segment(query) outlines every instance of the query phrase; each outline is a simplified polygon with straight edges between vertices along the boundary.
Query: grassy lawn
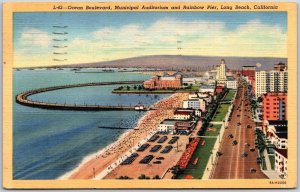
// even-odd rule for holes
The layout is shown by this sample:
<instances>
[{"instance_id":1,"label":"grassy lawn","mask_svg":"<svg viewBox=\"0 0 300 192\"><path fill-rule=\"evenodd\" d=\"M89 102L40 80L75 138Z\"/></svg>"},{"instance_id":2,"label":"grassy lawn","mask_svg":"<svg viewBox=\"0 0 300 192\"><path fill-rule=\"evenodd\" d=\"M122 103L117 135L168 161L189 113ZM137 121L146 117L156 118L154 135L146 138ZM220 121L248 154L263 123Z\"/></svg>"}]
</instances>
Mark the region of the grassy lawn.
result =
<instances>
[{"instance_id":1,"label":"grassy lawn","mask_svg":"<svg viewBox=\"0 0 300 192\"><path fill-rule=\"evenodd\" d=\"M220 104L216 113L213 119L211 120L214 121L223 121L223 119L224 119L230 105L231 104Z\"/></svg>"},{"instance_id":2,"label":"grassy lawn","mask_svg":"<svg viewBox=\"0 0 300 192\"><path fill-rule=\"evenodd\" d=\"M262 163L263 162L262 168L263 170L267 170L267 168L265 160L263 159Z\"/></svg>"},{"instance_id":3,"label":"grassy lawn","mask_svg":"<svg viewBox=\"0 0 300 192\"><path fill-rule=\"evenodd\" d=\"M273 155L269 155L269 157L271 165L271 169L274 170L275 164L275 156Z\"/></svg>"},{"instance_id":4,"label":"grassy lawn","mask_svg":"<svg viewBox=\"0 0 300 192\"><path fill-rule=\"evenodd\" d=\"M210 156L210 152L213 148L214 145L216 141L216 138L201 138L201 139L186 169L182 173L178 175L178 178L182 179L185 178L186 175L192 175L194 179L201 179L203 175ZM197 156L198 157L198 161L196 165L194 165L192 164L194 160ZM201 145L203 140L205 141L205 144L203 146Z\"/></svg>"},{"instance_id":5,"label":"grassy lawn","mask_svg":"<svg viewBox=\"0 0 300 192\"><path fill-rule=\"evenodd\" d=\"M218 124L211 124L207 127L210 128L217 128L215 129L217 130L213 131L206 130L205 135L206 136L218 136L218 134L220 130L222 125Z\"/></svg>"},{"instance_id":6,"label":"grassy lawn","mask_svg":"<svg viewBox=\"0 0 300 192\"><path fill-rule=\"evenodd\" d=\"M231 101L233 98L236 92L235 90L229 90L229 91L223 100L224 101Z\"/></svg>"}]
</instances>

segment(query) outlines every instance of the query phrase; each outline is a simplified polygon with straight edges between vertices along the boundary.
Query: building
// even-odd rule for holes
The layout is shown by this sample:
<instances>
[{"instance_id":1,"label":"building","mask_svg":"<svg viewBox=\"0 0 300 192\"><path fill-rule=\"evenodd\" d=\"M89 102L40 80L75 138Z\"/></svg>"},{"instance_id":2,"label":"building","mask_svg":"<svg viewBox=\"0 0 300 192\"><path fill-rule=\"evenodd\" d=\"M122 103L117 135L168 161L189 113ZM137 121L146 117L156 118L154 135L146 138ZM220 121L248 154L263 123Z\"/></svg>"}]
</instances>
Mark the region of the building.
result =
<instances>
[{"instance_id":1,"label":"building","mask_svg":"<svg viewBox=\"0 0 300 192\"><path fill-rule=\"evenodd\" d=\"M225 86L217 85L216 88L216 93L218 94L222 92L223 91L223 87Z\"/></svg>"},{"instance_id":2,"label":"building","mask_svg":"<svg viewBox=\"0 0 300 192\"><path fill-rule=\"evenodd\" d=\"M191 99L183 101L183 108L188 109L188 108L191 109L199 110L204 111L206 110L206 100L205 100L202 98L194 98L192 99ZM201 114L200 115L198 114L195 115L200 116Z\"/></svg>"},{"instance_id":3,"label":"building","mask_svg":"<svg viewBox=\"0 0 300 192\"><path fill-rule=\"evenodd\" d=\"M285 93L280 92L278 93L271 92L263 95L262 100L263 98L262 105L262 112L263 130L265 134L266 132L265 126L267 120L286 120L287 118L287 94Z\"/></svg>"},{"instance_id":4,"label":"building","mask_svg":"<svg viewBox=\"0 0 300 192\"><path fill-rule=\"evenodd\" d=\"M280 71L276 70L271 70L273 71L264 71L256 72L255 75L255 92L256 98L257 98L268 92L287 92L288 88L288 74L287 70Z\"/></svg>"},{"instance_id":5,"label":"building","mask_svg":"<svg viewBox=\"0 0 300 192\"><path fill-rule=\"evenodd\" d=\"M186 83L190 85L190 84L194 84L192 85L197 84L200 82L203 82L204 80L204 78L202 77L184 77L183 80L183 84Z\"/></svg>"},{"instance_id":6,"label":"building","mask_svg":"<svg viewBox=\"0 0 300 192\"><path fill-rule=\"evenodd\" d=\"M241 71L242 76L246 77L250 77L255 78L256 66L242 66L242 73Z\"/></svg>"},{"instance_id":7,"label":"building","mask_svg":"<svg viewBox=\"0 0 300 192\"><path fill-rule=\"evenodd\" d=\"M274 70L279 71L286 71L287 69L287 67L285 63L280 63L282 62L279 63L274 65Z\"/></svg>"},{"instance_id":8,"label":"building","mask_svg":"<svg viewBox=\"0 0 300 192\"><path fill-rule=\"evenodd\" d=\"M174 119L179 120L187 120L191 118L194 112L194 110L190 109L177 109L174 113Z\"/></svg>"},{"instance_id":9,"label":"building","mask_svg":"<svg viewBox=\"0 0 300 192\"><path fill-rule=\"evenodd\" d=\"M226 87L229 89L237 89L237 82L234 78L233 76L228 76L227 79L226 83Z\"/></svg>"},{"instance_id":10,"label":"building","mask_svg":"<svg viewBox=\"0 0 300 192\"><path fill-rule=\"evenodd\" d=\"M175 123L179 121L177 120L167 119L163 121L159 124L158 129L158 131L169 132L173 132L175 129Z\"/></svg>"},{"instance_id":11,"label":"building","mask_svg":"<svg viewBox=\"0 0 300 192\"><path fill-rule=\"evenodd\" d=\"M158 131L166 132L171 133L180 132L184 132L188 133L195 128L195 122L191 121L182 120L170 119L165 119L167 120L162 121L158 127Z\"/></svg>"},{"instance_id":12,"label":"building","mask_svg":"<svg viewBox=\"0 0 300 192\"><path fill-rule=\"evenodd\" d=\"M275 170L281 178L287 178L287 164L288 156L287 152L288 153L287 149L281 149L275 148Z\"/></svg>"},{"instance_id":13,"label":"building","mask_svg":"<svg viewBox=\"0 0 300 192\"><path fill-rule=\"evenodd\" d=\"M243 79L245 79L247 83L251 85L252 86L251 89L252 94L255 94L255 80L256 66L243 66L242 68L242 72L241 72Z\"/></svg>"},{"instance_id":14,"label":"building","mask_svg":"<svg viewBox=\"0 0 300 192\"><path fill-rule=\"evenodd\" d=\"M189 133L194 129L196 124L194 123L196 122L190 121L177 121L175 124L175 131L178 132L182 132Z\"/></svg>"},{"instance_id":15,"label":"building","mask_svg":"<svg viewBox=\"0 0 300 192\"><path fill-rule=\"evenodd\" d=\"M177 89L182 87L182 75L176 74L172 75L168 75L160 76L158 75L154 76L149 80L144 81L143 85L145 89L166 89L173 88Z\"/></svg>"},{"instance_id":16,"label":"building","mask_svg":"<svg viewBox=\"0 0 300 192\"><path fill-rule=\"evenodd\" d=\"M275 145L276 148L281 149L287 149L288 147L288 138L287 125L287 121L285 120L279 121L281 120L270 120L266 122L267 137L271 142L271 143Z\"/></svg>"},{"instance_id":17,"label":"building","mask_svg":"<svg viewBox=\"0 0 300 192\"><path fill-rule=\"evenodd\" d=\"M199 89L199 93L203 94L201 93L207 93L211 95L214 95L215 91L215 86L213 85L201 85L201 87Z\"/></svg>"},{"instance_id":18,"label":"building","mask_svg":"<svg viewBox=\"0 0 300 192\"><path fill-rule=\"evenodd\" d=\"M217 70L216 79L219 84L220 83L225 83L226 81L226 68L225 61L226 60L222 59L220 64L216 66L216 72Z\"/></svg>"}]
</instances>

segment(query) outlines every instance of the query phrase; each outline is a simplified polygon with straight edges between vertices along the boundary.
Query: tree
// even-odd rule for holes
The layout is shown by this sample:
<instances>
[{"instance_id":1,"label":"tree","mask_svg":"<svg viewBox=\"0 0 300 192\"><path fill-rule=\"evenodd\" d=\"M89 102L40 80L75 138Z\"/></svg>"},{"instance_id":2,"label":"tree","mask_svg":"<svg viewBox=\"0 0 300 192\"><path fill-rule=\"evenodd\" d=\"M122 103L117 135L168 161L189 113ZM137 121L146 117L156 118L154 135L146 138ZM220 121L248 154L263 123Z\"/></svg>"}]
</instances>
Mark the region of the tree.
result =
<instances>
[{"instance_id":1,"label":"tree","mask_svg":"<svg viewBox=\"0 0 300 192\"><path fill-rule=\"evenodd\" d=\"M257 100L257 102L261 103L263 101L262 97L258 97Z\"/></svg>"},{"instance_id":2,"label":"tree","mask_svg":"<svg viewBox=\"0 0 300 192\"><path fill-rule=\"evenodd\" d=\"M129 92L130 88L130 87L128 86L126 87Z\"/></svg>"},{"instance_id":3,"label":"tree","mask_svg":"<svg viewBox=\"0 0 300 192\"><path fill-rule=\"evenodd\" d=\"M138 87L138 90L142 90L142 86L140 84Z\"/></svg>"},{"instance_id":4,"label":"tree","mask_svg":"<svg viewBox=\"0 0 300 192\"><path fill-rule=\"evenodd\" d=\"M139 179L146 179L146 175L145 174L141 174L138 178Z\"/></svg>"}]
</instances>

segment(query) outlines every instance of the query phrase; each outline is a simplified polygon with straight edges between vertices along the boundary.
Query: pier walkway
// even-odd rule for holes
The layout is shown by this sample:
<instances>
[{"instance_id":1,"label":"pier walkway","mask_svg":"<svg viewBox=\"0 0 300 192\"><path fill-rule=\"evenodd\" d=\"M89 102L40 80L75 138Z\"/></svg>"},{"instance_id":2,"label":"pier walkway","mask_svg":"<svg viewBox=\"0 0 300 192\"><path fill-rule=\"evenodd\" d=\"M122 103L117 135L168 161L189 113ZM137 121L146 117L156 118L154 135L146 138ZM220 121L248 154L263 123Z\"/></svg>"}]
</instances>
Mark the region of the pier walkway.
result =
<instances>
[{"instance_id":1,"label":"pier walkway","mask_svg":"<svg viewBox=\"0 0 300 192\"><path fill-rule=\"evenodd\" d=\"M113 106L91 105L86 105L66 104L62 104L52 103L33 101L27 98L30 96L36 94L45 92L58 90L63 89L80 87L91 86L117 85L122 84L140 84L143 82L141 81L122 81L120 82L105 82L91 83L77 84L69 85L55 86L37 89L28 91L21 93L16 96L16 102L22 105L27 106L38 108L48 109L63 110L67 110L88 111L94 111L115 110L131 110L146 111L151 109L148 107L138 108L138 109L134 106ZM152 109L150 110L154 110L154 108Z\"/></svg>"}]
</instances>

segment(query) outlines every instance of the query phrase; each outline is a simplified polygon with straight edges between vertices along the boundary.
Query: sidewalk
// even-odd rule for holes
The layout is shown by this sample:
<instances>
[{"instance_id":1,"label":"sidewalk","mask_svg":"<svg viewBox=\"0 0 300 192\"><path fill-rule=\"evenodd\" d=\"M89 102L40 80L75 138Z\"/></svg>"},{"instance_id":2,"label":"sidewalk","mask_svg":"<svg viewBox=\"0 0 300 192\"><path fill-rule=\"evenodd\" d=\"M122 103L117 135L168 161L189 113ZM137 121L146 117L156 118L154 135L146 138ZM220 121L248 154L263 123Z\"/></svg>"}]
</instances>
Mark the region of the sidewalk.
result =
<instances>
[{"instance_id":1,"label":"sidewalk","mask_svg":"<svg viewBox=\"0 0 300 192\"><path fill-rule=\"evenodd\" d=\"M264 153L265 161L267 169L267 171L272 171L271 166L271 165L270 161L269 156L266 149L265 148Z\"/></svg>"}]
</instances>

